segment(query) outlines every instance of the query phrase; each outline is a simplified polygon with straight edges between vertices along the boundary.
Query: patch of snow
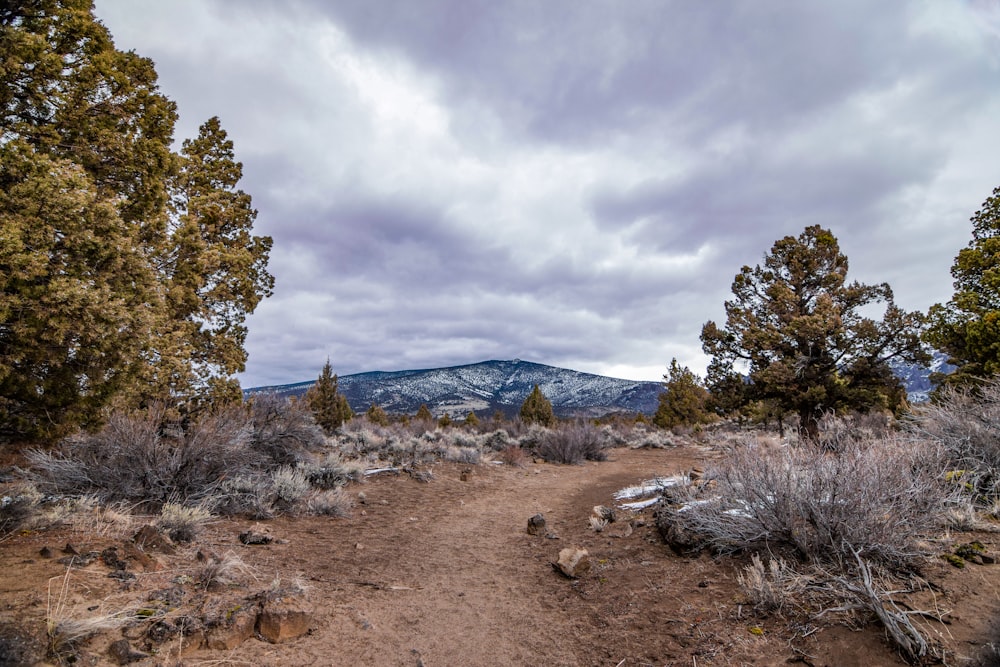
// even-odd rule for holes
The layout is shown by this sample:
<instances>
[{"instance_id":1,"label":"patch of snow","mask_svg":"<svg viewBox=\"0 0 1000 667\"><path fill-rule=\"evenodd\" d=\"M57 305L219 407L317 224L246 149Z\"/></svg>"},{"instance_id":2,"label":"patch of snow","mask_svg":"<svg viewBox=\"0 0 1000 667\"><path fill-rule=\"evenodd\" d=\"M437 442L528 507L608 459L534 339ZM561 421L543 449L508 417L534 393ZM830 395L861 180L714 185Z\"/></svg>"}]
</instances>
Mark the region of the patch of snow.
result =
<instances>
[{"instance_id":1,"label":"patch of snow","mask_svg":"<svg viewBox=\"0 0 1000 667\"><path fill-rule=\"evenodd\" d=\"M613 496L616 500L631 500L648 496L652 494L658 494L666 488L690 481L686 475L679 475L677 476L656 478L642 482L640 485L627 487L616 492Z\"/></svg>"}]
</instances>

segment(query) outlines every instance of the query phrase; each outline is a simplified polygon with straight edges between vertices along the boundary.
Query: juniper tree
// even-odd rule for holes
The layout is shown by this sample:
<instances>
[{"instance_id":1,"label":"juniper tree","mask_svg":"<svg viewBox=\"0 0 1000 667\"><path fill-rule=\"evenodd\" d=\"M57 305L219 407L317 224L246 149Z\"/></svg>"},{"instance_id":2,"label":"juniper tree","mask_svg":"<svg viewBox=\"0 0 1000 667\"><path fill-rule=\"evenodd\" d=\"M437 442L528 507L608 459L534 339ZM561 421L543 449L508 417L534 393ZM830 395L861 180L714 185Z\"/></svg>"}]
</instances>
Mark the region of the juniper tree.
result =
<instances>
[{"instance_id":1,"label":"juniper tree","mask_svg":"<svg viewBox=\"0 0 1000 667\"><path fill-rule=\"evenodd\" d=\"M727 317L724 328L708 321L701 332L704 352L713 358L709 368L709 385L731 379L734 374L745 373L749 379L740 392L739 401L744 404L757 400L773 405L781 413L797 414L807 438L817 439L819 419L828 411L895 409L905 402L905 393L887 363L893 359L916 363L927 362L928 356L921 345L920 336L924 318L918 313L908 313L895 305L891 288L885 283L873 286L845 282L849 264L832 232L813 225L797 237L787 236L775 243L761 266L744 266L732 283L733 299L724 303ZM883 307L879 320L868 316L874 305Z\"/></svg>"},{"instance_id":2,"label":"juniper tree","mask_svg":"<svg viewBox=\"0 0 1000 667\"><path fill-rule=\"evenodd\" d=\"M433 421L433 416L426 404L421 404L415 416L415 419L422 422L428 422L428 423Z\"/></svg>"},{"instance_id":3,"label":"juniper tree","mask_svg":"<svg viewBox=\"0 0 1000 667\"><path fill-rule=\"evenodd\" d=\"M522 404L520 411L520 416L523 422L530 424L535 423L548 427L554 426L556 421L551 402L547 399L536 384L531 392Z\"/></svg>"},{"instance_id":4,"label":"juniper tree","mask_svg":"<svg viewBox=\"0 0 1000 667\"><path fill-rule=\"evenodd\" d=\"M972 241L957 254L951 269L954 280L954 294L947 304L935 304L930 310L929 316L931 323L926 336L929 343L949 355L949 362L958 368L953 374L938 378L948 384L957 385L974 383L1000 373L1000 188L999 186L972 217Z\"/></svg>"},{"instance_id":5,"label":"juniper tree","mask_svg":"<svg viewBox=\"0 0 1000 667\"><path fill-rule=\"evenodd\" d=\"M382 426L389 426L389 419L384 409L374 403L372 403L367 411L366 410L365 417L370 423Z\"/></svg>"},{"instance_id":6,"label":"juniper tree","mask_svg":"<svg viewBox=\"0 0 1000 667\"><path fill-rule=\"evenodd\" d=\"M207 122L196 140L185 143L180 155L172 152L176 105L159 92L153 61L115 48L111 35L94 17L90 0L37 0L0 6L0 290L0 438L48 437L98 421L101 408L114 399L126 405L165 399L181 403L199 395L241 397L232 374L244 368L244 319L273 285L265 267L271 240L249 233L255 215L248 196L235 188L241 171L217 119Z\"/></svg>"},{"instance_id":7,"label":"juniper tree","mask_svg":"<svg viewBox=\"0 0 1000 667\"><path fill-rule=\"evenodd\" d=\"M250 196L236 187L242 176L242 164L235 160L233 144L215 116L200 127L198 138L183 142L178 171L171 180L171 221L163 262L168 311L162 339L173 344L173 349L157 351L178 363L161 365L158 378L163 392L168 395L219 398L240 391L232 375L245 369L246 316L253 311L262 298L270 295L275 281L266 269L272 239L252 234L257 211L253 209Z\"/></svg>"},{"instance_id":8,"label":"juniper tree","mask_svg":"<svg viewBox=\"0 0 1000 667\"><path fill-rule=\"evenodd\" d=\"M333 372L328 358L316 381L306 394L306 401L317 423L323 430L326 435L333 435L337 429L354 416L345 396L339 392L337 376Z\"/></svg>"},{"instance_id":9,"label":"juniper tree","mask_svg":"<svg viewBox=\"0 0 1000 667\"><path fill-rule=\"evenodd\" d=\"M711 423L714 417L707 407L709 393L696 374L686 367L681 367L674 357L671 362L668 372L664 377L665 389L660 394L658 408L653 419L653 423L664 428L672 428L676 426L692 426Z\"/></svg>"}]
</instances>

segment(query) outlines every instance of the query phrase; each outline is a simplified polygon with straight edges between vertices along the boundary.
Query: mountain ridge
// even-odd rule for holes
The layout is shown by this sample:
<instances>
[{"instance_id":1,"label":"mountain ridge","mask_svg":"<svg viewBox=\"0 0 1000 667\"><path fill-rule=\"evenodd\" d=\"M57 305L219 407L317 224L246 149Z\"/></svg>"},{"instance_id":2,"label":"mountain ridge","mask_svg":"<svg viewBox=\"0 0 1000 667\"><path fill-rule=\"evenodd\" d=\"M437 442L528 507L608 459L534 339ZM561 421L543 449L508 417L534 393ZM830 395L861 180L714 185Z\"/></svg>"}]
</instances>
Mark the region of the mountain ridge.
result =
<instances>
[{"instance_id":1,"label":"mountain ridge","mask_svg":"<svg viewBox=\"0 0 1000 667\"><path fill-rule=\"evenodd\" d=\"M656 409L662 382L626 380L515 359L511 360L492 360L442 368L365 372L338 377L338 386L355 412L363 412L373 403L390 413L413 414L424 404L436 415L465 416L470 410L484 416L498 410L508 416L515 414L536 383L553 405L554 412L560 416L598 416L616 411L652 414ZM304 394L315 381L307 381L293 384L258 387L246 390L248 394L272 391L283 395L294 396Z\"/></svg>"},{"instance_id":2,"label":"mountain ridge","mask_svg":"<svg viewBox=\"0 0 1000 667\"><path fill-rule=\"evenodd\" d=\"M435 416L463 417L472 410L483 416L499 411L508 417L517 414L524 400L536 383L552 404L554 412L561 417L595 417L615 412L654 414L658 406L658 398L664 387L662 382L629 380L588 373L518 359L508 360L491 360L449 367L392 371L370 371L338 377L338 387L356 413L365 412L372 403L393 414L414 414L422 404L427 406ZM903 383L912 402L925 402L932 387L930 376L932 372L950 372L946 354L936 353L929 367L897 363L890 364ZM314 384L315 380L289 384L253 387L246 394L272 392L287 396L301 396Z\"/></svg>"}]
</instances>

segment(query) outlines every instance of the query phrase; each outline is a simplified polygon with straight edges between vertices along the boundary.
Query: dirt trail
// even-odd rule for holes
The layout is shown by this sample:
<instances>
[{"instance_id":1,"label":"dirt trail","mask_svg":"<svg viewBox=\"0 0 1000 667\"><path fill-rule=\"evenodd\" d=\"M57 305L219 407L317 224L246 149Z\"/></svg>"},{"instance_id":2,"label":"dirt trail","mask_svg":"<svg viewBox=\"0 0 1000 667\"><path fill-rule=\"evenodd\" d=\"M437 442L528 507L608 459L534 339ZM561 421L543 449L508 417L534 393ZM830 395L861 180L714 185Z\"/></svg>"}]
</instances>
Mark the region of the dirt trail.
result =
<instances>
[{"instance_id":1,"label":"dirt trail","mask_svg":"<svg viewBox=\"0 0 1000 667\"><path fill-rule=\"evenodd\" d=\"M157 656L134 664L365 665L446 666L513 665L601 665L611 667L682 665L903 665L875 623L858 632L841 627L797 627L786 618L754 615L736 585L739 560L677 557L658 540L650 513L625 516L599 534L587 522L595 505L612 505L614 491L653 477L679 473L704 464L708 451L689 445L668 450L613 450L609 462L570 466L531 463L525 469L494 465L438 464L430 468L434 479L425 483L404 475L381 475L348 489L358 502L351 518L285 518L259 523L225 520L211 524L194 545L165 560L165 571L144 575L125 593L98 562L74 573L69 604L82 609L140 599L192 565L196 549L236 553L252 567L257 579L228 594L245 595L267 588L273 579L303 581L317 613L309 635L277 646L252 638L231 651L188 650L178 642L163 644ZM39 548L73 542L81 550L100 550L115 540L67 529L18 536L0 545L0 621L39 634L44 625L47 580L66 571L53 559L38 558ZM952 624L936 629L953 649L951 665L989 664L987 640L1000 635L991 624L1000 608L999 565L959 571L931 561L927 577L942 584L938 603L953 610ZM561 548L580 545L591 553L592 571L578 580L568 580L551 568ZM118 634L90 641L82 664L110 664L105 648ZM248 528L267 531L279 541L265 546L243 546L237 535ZM551 536L526 534L527 518L543 512ZM992 552L998 550L991 534L978 535Z\"/></svg>"},{"instance_id":2,"label":"dirt trail","mask_svg":"<svg viewBox=\"0 0 1000 667\"><path fill-rule=\"evenodd\" d=\"M633 550L625 544L642 540L638 533L618 539L589 531L588 518L594 504L612 505L614 491L645 479L690 467L692 461L661 451L619 452L611 462L572 466L532 465L525 470L486 465L472 468L452 464L435 466L431 483L385 476L361 487L366 499L350 521L298 519L274 527L275 534L290 543L268 547L269 553L256 564L264 573L271 567L300 569L315 589L311 596L327 601L325 629L296 643L296 656L306 664L343 664L424 665L594 665L593 633L603 634L583 586L557 575L549 565L564 546L577 545L589 549L599 585L612 585L605 574L612 559L626 561ZM527 518L539 512L546 516L548 537L527 535ZM287 649L279 646L272 651L253 651L254 660L273 659L277 665ZM650 527L639 531L649 538Z\"/></svg>"}]
</instances>

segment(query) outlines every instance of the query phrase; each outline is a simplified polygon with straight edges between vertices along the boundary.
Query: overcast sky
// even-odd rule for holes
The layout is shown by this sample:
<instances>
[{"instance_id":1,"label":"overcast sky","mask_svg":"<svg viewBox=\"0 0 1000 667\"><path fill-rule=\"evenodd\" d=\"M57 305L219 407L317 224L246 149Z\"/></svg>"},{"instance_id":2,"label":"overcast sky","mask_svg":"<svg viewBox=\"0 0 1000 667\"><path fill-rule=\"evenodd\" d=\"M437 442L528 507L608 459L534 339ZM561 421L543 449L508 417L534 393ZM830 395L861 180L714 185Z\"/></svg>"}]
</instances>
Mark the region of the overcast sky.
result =
<instances>
[{"instance_id":1,"label":"overcast sky","mask_svg":"<svg viewBox=\"0 0 1000 667\"><path fill-rule=\"evenodd\" d=\"M257 231L275 238L270 265L276 291L250 319L245 387L314 379L328 355L337 373L434 367L516 358L631 379L660 379L673 356L700 373L707 365L697 336L706 320L724 321L723 303L741 266L758 264L775 240L817 223L833 230L851 263L850 279L891 284L902 307L922 310L951 296L951 261L970 238L969 218L1000 183L1000 1L880 1L410 0L96 0L96 12L122 48L154 59L163 92L179 105L178 140L196 135L199 124L217 114L234 142L258 214Z\"/></svg>"}]
</instances>

